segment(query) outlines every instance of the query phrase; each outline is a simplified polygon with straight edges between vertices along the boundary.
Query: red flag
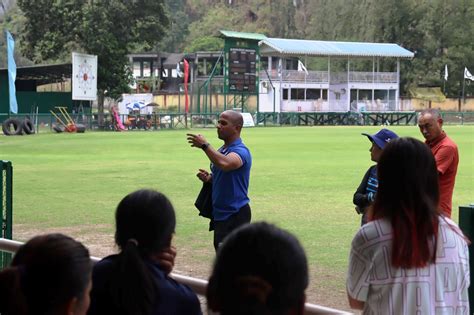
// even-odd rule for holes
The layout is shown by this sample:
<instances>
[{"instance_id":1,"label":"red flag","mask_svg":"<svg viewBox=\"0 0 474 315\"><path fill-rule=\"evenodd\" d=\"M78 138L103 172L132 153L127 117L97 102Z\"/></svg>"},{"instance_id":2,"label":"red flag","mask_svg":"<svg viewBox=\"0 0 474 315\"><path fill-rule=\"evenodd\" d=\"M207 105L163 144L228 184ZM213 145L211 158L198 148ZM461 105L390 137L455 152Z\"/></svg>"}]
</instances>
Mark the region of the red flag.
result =
<instances>
[{"instance_id":1,"label":"red flag","mask_svg":"<svg viewBox=\"0 0 474 315\"><path fill-rule=\"evenodd\" d=\"M185 113L188 113L189 111L189 101L188 88L189 70L189 64L187 60L186 59L182 59L184 60L184 83L185 101Z\"/></svg>"}]
</instances>

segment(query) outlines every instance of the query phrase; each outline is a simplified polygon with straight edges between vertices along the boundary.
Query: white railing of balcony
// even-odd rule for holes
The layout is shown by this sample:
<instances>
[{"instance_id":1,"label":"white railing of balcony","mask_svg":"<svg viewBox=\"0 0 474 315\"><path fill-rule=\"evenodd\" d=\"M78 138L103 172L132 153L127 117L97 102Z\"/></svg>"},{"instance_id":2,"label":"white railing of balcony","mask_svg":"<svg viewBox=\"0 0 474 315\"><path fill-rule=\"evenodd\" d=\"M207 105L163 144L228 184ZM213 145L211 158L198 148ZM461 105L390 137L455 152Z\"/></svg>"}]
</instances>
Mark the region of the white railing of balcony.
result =
<instances>
[{"instance_id":1,"label":"white railing of balcony","mask_svg":"<svg viewBox=\"0 0 474 315\"><path fill-rule=\"evenodd\" d=\"M331 78L331 83L345 83L349 82L358 83L397 83L397 72L357 72L351 71L348 76L347 72L339 72L331 73L330 80ZM283 70L281 80L284 82L295 82L318 83L329 83L329 75L327 71L308 71L308 75L305 71L289 70ZM271 80L277 82L280 80L277 70L272 70L269 74ZM260 71L260 80L265 80L267 77L266 71Z\"/></svg>"},{"instance_id":2,"label":"white railing of balcony","mask_svg":"<svg viewBox=\"0 0 474 315\"><path fill-rule=\"evenodd\" d=\"M397 73L395 72L374 72L376 73L370 72L350 72L349 74L349 78L350 82L373 83L371 82L380 83L396 83L397 81Z\"/></svg>"},{"instance_id":3,"label":"white railing of balcony","mask_svg":"<svg viewBox=\"0 0 474 315\"><path fill-rule=\"evenodd\" d=\"M282 70L282 76L281 80L284 82L296 82L319 83L329 83L329 78L327 71L308 71L308 75L305 71L289 70ZM268 72L272 81L277 82L280 80L279 74L278 74L277 70L273 70L270 72ZM260 80L264 80L267 79L267 75L265 71L261 71L259 75L260 75Z\"/></svg>"},{"instance_id":4,"label":"white railing of balcony","mask_svg":"<svg viewBox=\"0 0 474 315\"><path fill-rule=\"evenodd\" d=\"M206 292L207 285L207 281L200 279L190 277L171 273L171 277L180 283L188 285L197 295L205 296ZM353 314L347 312L314 304L306 303L305 306L305 315L337 314ZM0 238L0 251L15 253L23 243L21 242ZM96 257L91 257L91 259L94 263L99 261L101 259Z\"/></svg>"},{"instance_id":5,"label":"white railing of balcony","mask_svg":"<svg viewBox=\"0 0 474 315\"><path fill-rule=\"evenodd\" d=\"M347 83L348 81L352 83L397 83L397 72L354 72L350 71L348 76L347 72L343 72L331 73L331 84L338 83Z\"/></svg>"}]
</instances>

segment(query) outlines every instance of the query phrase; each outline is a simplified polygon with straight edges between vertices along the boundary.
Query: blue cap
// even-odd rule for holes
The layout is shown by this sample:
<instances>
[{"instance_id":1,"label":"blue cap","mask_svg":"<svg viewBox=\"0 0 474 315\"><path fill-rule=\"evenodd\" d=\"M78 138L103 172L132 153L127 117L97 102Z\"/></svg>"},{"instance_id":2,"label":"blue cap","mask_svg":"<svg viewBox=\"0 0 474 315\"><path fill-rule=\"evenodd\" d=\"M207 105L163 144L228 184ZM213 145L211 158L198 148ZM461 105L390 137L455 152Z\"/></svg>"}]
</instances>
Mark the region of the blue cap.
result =
<instances>
[{"instance_id":1,"label":"blue cap","mask_svg":"<svg viewBox=\"0 0 474 315\"><path fill-rule=\"evenodd\" d=\"M380 131L373 135L362 133L362 135L364 135L368 137L370 141L374 143L381 149L383 149L387 143L388 143L393 139L398 138L398 135L394 133L394 132L387 129L381 129Z\"/></svg>"}]
</instances>

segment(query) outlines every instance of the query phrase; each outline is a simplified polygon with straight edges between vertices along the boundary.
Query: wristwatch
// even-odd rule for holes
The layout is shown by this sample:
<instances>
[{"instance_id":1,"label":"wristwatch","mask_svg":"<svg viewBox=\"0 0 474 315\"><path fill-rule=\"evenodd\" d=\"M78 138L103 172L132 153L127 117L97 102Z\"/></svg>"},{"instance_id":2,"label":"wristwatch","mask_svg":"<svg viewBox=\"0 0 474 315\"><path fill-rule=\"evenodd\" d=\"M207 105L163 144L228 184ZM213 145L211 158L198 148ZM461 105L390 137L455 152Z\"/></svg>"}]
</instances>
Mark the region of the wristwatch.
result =
<instances>
[{"instance_id":1,"label":"wristwatch","mask_svg":"<svg viewBox=\"0 0 474 315\"><path fill-rule=\"evenodd\" d=\"M209 143L205 143L201 145L201 149L204 151L208 148L210 144Z\"/></svg>"}]
</instances>

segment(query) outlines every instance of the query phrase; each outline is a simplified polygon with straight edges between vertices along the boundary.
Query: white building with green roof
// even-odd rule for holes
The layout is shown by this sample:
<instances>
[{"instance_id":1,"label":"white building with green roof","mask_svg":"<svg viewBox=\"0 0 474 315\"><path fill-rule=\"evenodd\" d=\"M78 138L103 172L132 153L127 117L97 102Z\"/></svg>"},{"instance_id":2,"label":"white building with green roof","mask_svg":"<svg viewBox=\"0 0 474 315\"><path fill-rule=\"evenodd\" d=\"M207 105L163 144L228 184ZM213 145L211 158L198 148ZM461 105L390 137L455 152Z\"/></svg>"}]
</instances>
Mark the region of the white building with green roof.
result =
<instances>
[{"instance_id":1,"label":"white building with green roof","mask_svg":"<svg viewBox=\"0 0 474 315\"><path fill-rule=\"evenodd\" d=\"M265 38L259 42L262 66L260 76L259 112L337 112L360 111L399 111L400 60L414 58L413 53L396 44L386 43L346 42L269 38Z\"/></svg>"}]
</instances>

